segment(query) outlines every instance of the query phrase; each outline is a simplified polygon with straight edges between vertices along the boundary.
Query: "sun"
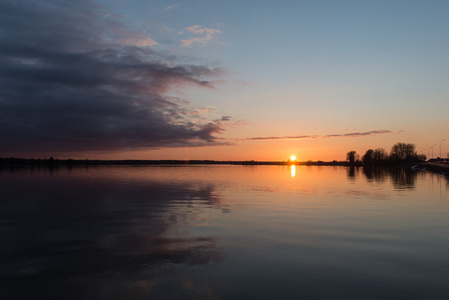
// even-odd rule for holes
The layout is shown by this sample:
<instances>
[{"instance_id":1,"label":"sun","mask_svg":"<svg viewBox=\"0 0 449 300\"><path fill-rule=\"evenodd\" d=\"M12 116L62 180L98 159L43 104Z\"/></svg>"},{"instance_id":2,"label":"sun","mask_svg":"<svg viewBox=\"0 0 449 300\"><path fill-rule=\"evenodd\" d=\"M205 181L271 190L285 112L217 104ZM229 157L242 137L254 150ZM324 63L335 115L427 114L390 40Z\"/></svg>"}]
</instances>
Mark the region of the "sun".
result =
<instances>
[{"instance_id":1,"label":"sun","mask_svg":"<svg viewBox=\"0 0 449 300\"><path fill-rule=\"evenodd\" d=\"M291 163L292 162L296 161L296 156L292 155L290 158Z\"/></svg>"}]
</instances>

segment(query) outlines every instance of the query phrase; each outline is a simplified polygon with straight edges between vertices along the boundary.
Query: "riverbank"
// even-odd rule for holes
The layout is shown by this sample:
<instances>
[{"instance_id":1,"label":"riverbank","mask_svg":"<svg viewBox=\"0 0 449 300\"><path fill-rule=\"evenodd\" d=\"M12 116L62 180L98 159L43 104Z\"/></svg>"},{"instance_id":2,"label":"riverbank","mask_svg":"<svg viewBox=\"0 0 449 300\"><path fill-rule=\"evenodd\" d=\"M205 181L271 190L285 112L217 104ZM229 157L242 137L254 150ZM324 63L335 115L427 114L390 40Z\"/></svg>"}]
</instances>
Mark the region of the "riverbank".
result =
<instances>
[{"instance_id":1,"label":"riverbank","mask_svg":"<svg viewBox=\"0 0 449 300\"><path fill-rule=\"evenodd\" d=\"M82 160L68 159L34 159L12 158L0 158L0 167L36 166L50 167L65 166L107 166L118 165L122 166L127 165L307 165L330 166L361 166L361 163L355 163L351 164L343 161L333 161L329 162L319 161L295 162L287 161L226 161L204 160L90 160L86 159Z\"/></svg>"},{"instance_id":2,"label":"riverbank","mask_svg":"<svg viewBox=\"0 0 449 300\"><path fill-rule=\"evenodd\" d=\"M441 163L421 163L417 165L416 165L411 168L424 171L428 171L436 173L442 175L446 177L449 177L449 164Z\"/></svg>"}]
</instances>

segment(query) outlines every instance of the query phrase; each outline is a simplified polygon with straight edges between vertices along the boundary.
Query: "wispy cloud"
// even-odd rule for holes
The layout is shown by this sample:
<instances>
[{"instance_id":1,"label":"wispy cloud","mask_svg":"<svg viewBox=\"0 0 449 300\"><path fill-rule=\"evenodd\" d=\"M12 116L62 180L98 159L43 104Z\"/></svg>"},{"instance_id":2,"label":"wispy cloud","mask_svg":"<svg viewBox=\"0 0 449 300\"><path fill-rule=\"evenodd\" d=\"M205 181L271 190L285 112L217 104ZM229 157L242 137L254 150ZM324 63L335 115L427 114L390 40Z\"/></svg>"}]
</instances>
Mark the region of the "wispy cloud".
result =
<instances>
[{"instance_id":1,"label":"wispy cloud","mask_svg":"<svg viewBox=\"0 0 449 300\"><path fill-rule=\"evenodd\" d=\"M281 136L259 137L255 137L244 139L247 140L255 140L253 141L262 140L289 140L312 139L324 139L328 138L347 137L358 137L375 135L392 133L392 131L388 130L374 130L376 131L360 132L356 132L341 134L331 134L322 136L318 135L310 135L288 136Z\"/></svg>"},{"instance_id":2,"label":"wispy cloud","mask_svg":"<svg viewBox=\"0 0 449 300\"><path fill-rule=\"evenodd\" d=\"M179 8L181 5L182 4L178 3L176 4L170 5L164 8L164 10L171 10Z\"/></svg>"},{"instance_id":3,"label":"wispy cloud","mask_svg":"<svg viewBox=\"0 0 449 300\"><path fill-rule=\"evenodd\" d=\"M191 112L198 110L187 102L168 97L172 91L190 86L214 88L213 80L224 74L222 69L184 63L181 58L156 51L151 47L157 43L143 33L130 30L116 19L105 17L101 7L91 1L63 1L43 0L31 3L27 0L0 1L0 75L0 152L37 151L106 151L145 148L216 145L223 143L216 135L222 132L229 117L216 114L214 118L191 118Z\"/></svg>"},{"instance_id":4,"label":"wispy cloud","mask_svg":"<svg viewBox=\"0 0 449 300\"><path fill-rule=\"evenodd\" d=\"M375 130L377 131L359 132L355 132L343 134L332 134L324 136L323 137L323 138L342 137L355 137L368 136L381 134L385 134L392 133L392 131L388 130Z\"/></svg>"},{"instance_id":5,"label":"wispy cloud","mask_svg":"<svg viewBox=\"0 0 449 300\"><path fill-rule=\"evenodd\" d=\"M194 26L186 27L186 31L187 30L196 34L208 34L212 35L216 33L221 33L219 30L215 29L202 27L201 25L192 25Z\"/></svg>"},{"instance_id":6,"label":"wispy cloud","mask_svg":"<svg viewBox=\"0 0 449 300\"><path fill-rule=\"evenodd\" d=\"M154 46L158 43L147 34L139 31L131 30L128 27L117 21L118 20L115 16L114 18L108 18L105 25L107 26L108 31L104 38L108 41L117 44L124 46L128 46L147 47Z\"/></svg>"},{"instance_id":7,"label":"wispy cloud","mask_svg":"<svg viewBox=\"0 0 449 300\"><path fill-rule=\"evenodd\" d=\"M245 140L256 140L254 141L261 140L283 140L296 139L294 140L303 139L307 139L318 138L318 136L304 135L300 136L278 136L262 137L258 137L248 138Z\"/></svg>"},{"instance_id":8,"label":"wispy cloud","mask_svg":"<svg viewBox=\"0 0 449 300\"><path fill-rule=\"evenodd\" d=\"M184 28L188 31L198 35L202 35L202 37L195 37L188 39L183 39L181 42L182 46L186 47L190 47L191 46L195 43L202 44L200 45L204 46L212 39L213 35L222 33L219 29L215 29L204 27L200 25L194 25Z\"/></svg>"}]
</instances>

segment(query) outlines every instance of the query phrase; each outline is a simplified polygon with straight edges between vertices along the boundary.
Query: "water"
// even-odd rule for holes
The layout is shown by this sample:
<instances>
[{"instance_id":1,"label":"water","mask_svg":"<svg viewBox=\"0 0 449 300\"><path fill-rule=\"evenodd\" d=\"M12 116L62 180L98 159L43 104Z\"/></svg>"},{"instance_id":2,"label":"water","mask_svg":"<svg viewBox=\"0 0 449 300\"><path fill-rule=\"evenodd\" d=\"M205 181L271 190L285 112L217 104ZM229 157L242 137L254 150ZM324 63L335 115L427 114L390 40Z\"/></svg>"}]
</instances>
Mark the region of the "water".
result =
<instances>
[{"instance_id":1,"label":"water","mask_svg":"<svg viewBox=\"0 0 449 300\"><path fill-rule=\"evenodd\" d=\"M0 299L420 299L449 299L449 181L445 178L431 173L389 169L364 170L360 168L303 166L191 166L86 167L49 169L0 169Z\"/></svg>"}]
</instances>

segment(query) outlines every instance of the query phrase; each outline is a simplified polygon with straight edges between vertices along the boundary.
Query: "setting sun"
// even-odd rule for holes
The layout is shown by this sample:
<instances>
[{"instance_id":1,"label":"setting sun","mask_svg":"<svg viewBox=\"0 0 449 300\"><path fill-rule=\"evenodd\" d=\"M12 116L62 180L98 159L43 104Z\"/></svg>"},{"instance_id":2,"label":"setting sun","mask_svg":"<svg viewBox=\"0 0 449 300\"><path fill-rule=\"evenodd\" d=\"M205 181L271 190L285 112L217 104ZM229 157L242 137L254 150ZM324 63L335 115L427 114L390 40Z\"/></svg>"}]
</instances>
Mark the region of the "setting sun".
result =
<instances>
[{"instance_id":1,"label":"setting sun","mask_svg":"<svg viewBox=\"0 0 449 300\"><path fill-rule=\"evenodd\" d=\"M290 160L291 162L296 161L296 158L293 154L290 158Z\"/></svg>"}]
</instances>

